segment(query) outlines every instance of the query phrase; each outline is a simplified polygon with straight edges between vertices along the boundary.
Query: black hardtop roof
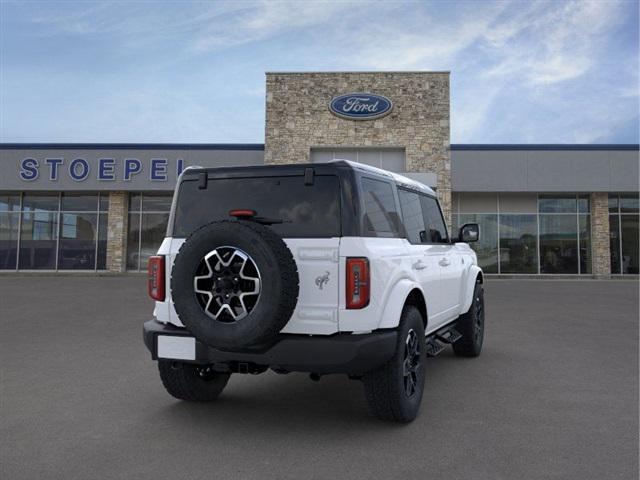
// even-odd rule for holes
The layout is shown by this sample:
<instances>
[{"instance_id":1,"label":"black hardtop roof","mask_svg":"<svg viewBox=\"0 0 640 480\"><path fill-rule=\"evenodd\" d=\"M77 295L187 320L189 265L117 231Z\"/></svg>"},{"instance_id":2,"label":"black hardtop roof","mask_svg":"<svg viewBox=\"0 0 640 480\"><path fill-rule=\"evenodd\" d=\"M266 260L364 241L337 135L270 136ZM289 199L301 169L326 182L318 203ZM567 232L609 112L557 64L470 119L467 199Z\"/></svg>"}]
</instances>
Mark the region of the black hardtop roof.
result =
<instances>
[{"instance_id":1,"label":"black hardtop roof","mask_svg":"<svg viewBox=\"0 0 640 480\"><path fill-rule=\"evenodd\" d=\"M348 160L335 160L325 163L302 163L259 165L219 167L200 167L194 166L190 167L183 172L183 176L196 176L206 171L208 177L226 178L241 177L254 175L269 176L293 176L304 175L307 169L312 168L315 174L321 175L334 174L341 172L352 171L380 177L404 187L424 192L430 195L435 195L434 191L427 186L398 174Z\"/></svg>"}]
</instances>

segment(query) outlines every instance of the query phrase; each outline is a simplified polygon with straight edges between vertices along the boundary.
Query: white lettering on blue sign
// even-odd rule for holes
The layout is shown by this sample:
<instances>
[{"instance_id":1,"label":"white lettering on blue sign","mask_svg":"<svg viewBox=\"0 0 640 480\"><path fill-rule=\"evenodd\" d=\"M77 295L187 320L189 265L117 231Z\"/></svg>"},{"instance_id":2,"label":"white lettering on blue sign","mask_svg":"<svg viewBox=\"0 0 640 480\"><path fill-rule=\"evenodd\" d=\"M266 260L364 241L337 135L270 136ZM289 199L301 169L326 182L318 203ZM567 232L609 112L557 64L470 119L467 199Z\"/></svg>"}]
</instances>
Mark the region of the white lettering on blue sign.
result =
<instances>
[{"instance_id":1,"label":"white lettering on blue sign","mask_svg":"<svg viewBox=\"0 0 640 480\"><path fill-rule=\"evenodd\" d=\"M46 158L45 163L49 165L50 170L49 175L49 179L52 181L58 181L58 166L63 164L65 161L61 158Z\"/></svg>"},{"instance_id":2,"label":"white lettering on blue sign","mask_svg":"<svg viewBox=\"0 0 640 480\"><path fill-rule=\"evenodd\" d=\"M89 175L90 167L87 161L81 158L77 158L69 164L69 174L74 181L84 181Z\"/></svg>"},{"instance_id":3,"label":"white lettering on blue sign","mask_svg":"<svg viewBox=\"0 0 640 480\"><path fill-rule=\"evenodd\" d=\"M182 172L184 168L183 167L184 162L183 159L179 159L177 160L176 171L176 176L179 177Z\"/></svg>"},{"instance_id":4,"label":"white lettering on blue sign","mask_svg":"<svg viewBox=\"0 0 640 480\"><path fill-rule=\"evenodd\" d=\"M331 112L340 117L353 120L368 120L382 117L390 112L393 108L393 104L391 100L385 96L368 93L351 93L334 97L329 104L329 108Z\"/></svg>"},{"instance_id":5,"label":"white lettering on blue sign","mask_svg":"<svg viewBox=\"0 0 640 480\"><path fill-rule=\"evenodd\" d=\"M37 160L32 158L27 158L22 160L21 165L20 177L25 181L33 181L37 179L39 175L39 171L38 169L39 165Z\"/></svg>"},{"instance_id":6,"label":"white lettering on blue sign","mask_svg":"<svg viewBox=\"0 0 640 480\"><path fill-rule=\"evenodd\" d=\"M137 159L130 159L125 159L124 174L124 181L130 181L133 175L139 174L142 170L142 163Z\"/></svg>"},{"instance_id":7,"label":"white lettering on blue sign","mask_svg":"<svg viewBox=\"0 0 640 480\"><path fill-rule=\"evenodd\" d=\"M103 181L111 181L115 180L115 159L111 158L101 158L99 161L98 176L98 180Z\"/></svg>"},{"instance_id":8,"label":"white lettering on blue sign","mask_svg":"<svg viewBox=\"0 0 640 480\"><path fill-rule=\"evenodd\" d=\"M150 178L151 181L167 181L167 159L151 159Z\"/></svg>"}]
</instances>

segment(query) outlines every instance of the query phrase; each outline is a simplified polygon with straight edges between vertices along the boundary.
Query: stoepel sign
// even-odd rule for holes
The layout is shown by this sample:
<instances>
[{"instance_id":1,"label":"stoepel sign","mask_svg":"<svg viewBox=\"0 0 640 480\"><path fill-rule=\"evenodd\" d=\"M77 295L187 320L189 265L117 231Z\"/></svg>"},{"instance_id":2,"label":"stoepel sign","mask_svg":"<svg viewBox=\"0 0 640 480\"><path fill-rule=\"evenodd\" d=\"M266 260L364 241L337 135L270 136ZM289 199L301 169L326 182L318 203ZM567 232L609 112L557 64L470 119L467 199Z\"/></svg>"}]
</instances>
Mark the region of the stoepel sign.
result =
<instances>
[{"instance_id":1,"label":"stoepel sign","mask_svg":"<svg viewBox=\"0 0 640 480\"><path fill-rule=\"evenodd\" d=\"M379 118L390 113L393 107L391 100L384 96L368 93L348 93L350 94L341 95L333 98L329 104L329 108L332 113L343 118L355 120L369 120Z\"/></svg>"},{"instance_id":2,"label":"stoepel sign","mask_svg":"<svg viewBox=\"0 0 640 480\"><path fill-rule=\"evenodd\" d=\"M40 177L40 169L48 169L48 179L53 182L58 180L62 172L66 172L71 179L77 182L83 182L92 175L99 181L112 181L120 179L128 182L144 171L144 164L139 159L131 158L124 159L122 164L114 158L100 158L94 166L96 172L92 172L91 163L82 158L76 158L67 163L64 158L45 158L42 163L34 158L25 158L20 163L20 169L19 176L21 180L29 182L36 180ZM148 180L166 182L168 179L168 158L154 158L149 161ZM176 160L176 176L180 175L184 167L184 162L181 158Z\"/></svg>"}]
</instances>

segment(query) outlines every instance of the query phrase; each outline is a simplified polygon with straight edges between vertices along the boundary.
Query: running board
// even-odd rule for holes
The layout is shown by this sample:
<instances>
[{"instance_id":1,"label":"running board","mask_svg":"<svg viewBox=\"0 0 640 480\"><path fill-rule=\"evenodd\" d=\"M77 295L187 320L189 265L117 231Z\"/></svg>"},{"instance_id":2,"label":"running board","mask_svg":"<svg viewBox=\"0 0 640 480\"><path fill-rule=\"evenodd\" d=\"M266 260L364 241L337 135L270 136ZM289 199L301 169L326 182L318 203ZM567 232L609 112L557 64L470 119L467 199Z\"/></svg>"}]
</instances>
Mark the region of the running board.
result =
<instances>
[{"instance_id":1,"label":"running board","mask_svg":"<svg viewBox=\"0 0 640 480\"><path fill-rule=\"evenodd\" d=\"M432 357L436 356L444 350L447 344L452 344L461 338L462 336L455 328L455 323L442 329L430 335L426 339L426 352L427 356Z\"/></svg>"}]
</instances>

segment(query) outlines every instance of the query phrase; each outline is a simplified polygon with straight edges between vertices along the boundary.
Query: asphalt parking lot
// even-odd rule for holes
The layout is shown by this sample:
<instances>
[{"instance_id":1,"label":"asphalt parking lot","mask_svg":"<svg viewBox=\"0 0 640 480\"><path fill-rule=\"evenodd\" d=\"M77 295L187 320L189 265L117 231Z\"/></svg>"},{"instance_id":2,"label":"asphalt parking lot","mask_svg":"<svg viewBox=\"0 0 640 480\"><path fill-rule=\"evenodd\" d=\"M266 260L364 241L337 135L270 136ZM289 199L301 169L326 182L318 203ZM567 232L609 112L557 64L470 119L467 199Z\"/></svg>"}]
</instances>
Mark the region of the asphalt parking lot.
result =
<instances>
[{"instance_id":1,"label":"asphalt parking lot","mask_svg":"<svg viewBox=\"0 0 640 480\"><path fill-rule=\"evenodd\" d=\"M440 478L455 479L638 478L638 282L632 281L489 280L486 285L487 321L485 348L479 359L458 359L448 352L428 361L427 386L421 414L413 424L403 426L381 423L368 415L361 384L336 375L312 383L304 374L244 376L235 374L218 402L210 404L182 404L167 395L141 338L141 323L150 317L152 305L146 296L144 278L137 276L111 277L4 277L0 277L1 355L2 479L167 479L236 478L245 479Z\"/></svg>"}]
</instances>

